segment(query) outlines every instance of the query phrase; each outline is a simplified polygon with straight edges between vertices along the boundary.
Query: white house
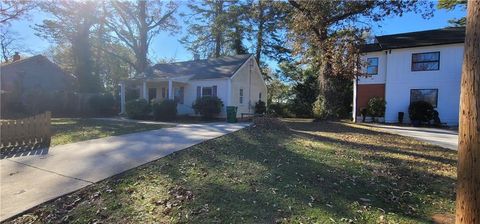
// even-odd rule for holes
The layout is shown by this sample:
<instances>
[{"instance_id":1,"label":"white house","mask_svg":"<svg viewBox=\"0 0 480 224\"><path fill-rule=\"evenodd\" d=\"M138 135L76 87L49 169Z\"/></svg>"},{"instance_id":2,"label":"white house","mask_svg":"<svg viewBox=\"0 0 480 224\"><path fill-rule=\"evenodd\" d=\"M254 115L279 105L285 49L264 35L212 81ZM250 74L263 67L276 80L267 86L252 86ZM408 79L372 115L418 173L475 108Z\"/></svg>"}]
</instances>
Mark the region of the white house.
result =
<instances>
[{"instance_id":1,"label":"white house","mask_svg":"<svg viewBox=\"0 0 480 224\"><path fill-rule=\"evenodd\" d=\"M355 80L353 115L354 120L359 121L361 109L367 107L368 100L374 97L382 97L386 100L385 122L392 123L398 122L398 112L404 112L404 122L409 122L408 109L410 102L422 100L431 103L439 113L442 123L453 125L458 124L459 112L460 83L462 68L465 33L465 28L461 27L449 28L391 35L377 36L376 43L365 45L362 50L364 54L362 58L366 65L364 69L365 77L360 77Z\"/></svg>"},{"instance_id":2,"label":"white house","mask_svg":"<svg viewBox=\"0 0 480 224\"><path fill-rule=\"evenodd\" d=\"M150 101L156 99L175 99L177 102L177 110L179 115L194 115L194 111L191 106L197 98L204 96L216 96L222 100L224 106L219 117L226 117L226 106L238 106L237 117L244 113L253 113L255 104L260 100L266 103L267 95L267 88L259 67L253 55L249 54L244 55L228 56L217 58L171 63L157 64L152 67L146 75L121 81L121 113L125 113L125 96L127 88L139 90L139 97Z\"/></svg>"}]
</instances>

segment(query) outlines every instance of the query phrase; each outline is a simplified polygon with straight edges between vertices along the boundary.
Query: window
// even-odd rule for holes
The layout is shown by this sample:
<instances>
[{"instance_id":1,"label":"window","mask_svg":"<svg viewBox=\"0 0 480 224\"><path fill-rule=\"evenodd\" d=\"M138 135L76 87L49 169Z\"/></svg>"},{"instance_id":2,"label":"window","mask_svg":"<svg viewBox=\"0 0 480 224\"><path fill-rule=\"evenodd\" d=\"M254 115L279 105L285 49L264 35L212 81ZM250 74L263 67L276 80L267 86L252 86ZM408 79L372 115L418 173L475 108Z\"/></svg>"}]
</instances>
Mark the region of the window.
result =
<instances>
[{"instance_id":1,"label":"window","mask_svg":"<svg viewBox=\"0 0 480 224\"><path fill-rule=\"evenodd\" d=\"M202 90L202 96L213 96L213 91L212 87L203 87Z\"/></svg>"},{"instance_id":2,"label":"window","mask_svg":"<svg viewBox=\"0 0 480 224\"><path fill-rule=\"evenodd\" d=\"M263 93L259 92L259 102L262 98L262 94Z\"/></svg>"},{"instance_id":3,"label":"window","mask_svg":"<svg viewBox=\"0 0 480 224\"><path fill-rule=\"evenodd\" d=\"M428 102L435 108L437 107L438 97L438 89L411 89L410 92L410 103L418 101L424 101Z\"/></svg>"},{"instance_id":4,"label":"window","mask_svg":"<svg viewBox=\"0 0 480 224\"><path fill-rule=\"evenodd\" d=\"M412 54L412 65L411 70L414 71L424 71L439 70L440 52L429 52L427 53L418 53Z\"/></svg>"},{"instance_id":5,"label":"window","mask_svg":"<svg viewBox=\"0 0 480 224\"><path fill-rule=\"evenodd\" d=\"M149 88L148 91L148 95L149 101L154 100L152 99L156 99L157 95L156 97L156 88Z\"/></svg>"},{"instance_id":6,"label":"window","mask_svg":"<svg viewBox=\"0 0 480 224\"><path fill-rule=\"evenodd\" d=\"M165 99L166 95L166 88L163 87L162 89L162 93L160 94L162 94L162 98Z\"/></svg>"},{"instance_id":7,"label":"window","mask_svg":"<svg viewBox=\"0 0 480 224\"><path fill-rule=\"evenodd\" d=\"M368 58L367 61L368 65L367 66L367 74L370 75L377 75L378 73L378 58Z\"/></svg>"},{"instance_id":8,"label":"window","mask_svg":"<svg viewBox=\"0 0 480 224\"><path fill-rule=\"evenodd\" d=\"M184 103L184 87L175 87L174 90L175 90L174 93L174 100L179 103L182 104Z\"/></svg>"},{"instance_id":9,"label":"window","mask_svg":"<svg viewBox=\"0 0 480 224\"><path fill-rule=\"evenodd\" d=\"M243 89L240 89L239 92L239 103L242 104L243 104Z\"/></svg>"}]
</instances>

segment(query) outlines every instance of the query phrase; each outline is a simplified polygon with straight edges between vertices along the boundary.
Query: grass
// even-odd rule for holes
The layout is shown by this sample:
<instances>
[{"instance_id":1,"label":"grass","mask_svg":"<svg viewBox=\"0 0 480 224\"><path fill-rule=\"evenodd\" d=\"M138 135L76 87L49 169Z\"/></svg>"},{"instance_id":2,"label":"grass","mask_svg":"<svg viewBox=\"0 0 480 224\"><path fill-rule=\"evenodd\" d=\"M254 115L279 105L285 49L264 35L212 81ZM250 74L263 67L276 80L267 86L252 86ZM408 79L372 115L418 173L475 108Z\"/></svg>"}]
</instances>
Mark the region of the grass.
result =
<instances>
[{"instance_id":1,"label":"grass","mask_svg":"<svg viewBox=\"0 0 480 224\"><path fill-rule=\"evenodd\" d=\"M9 222L14 223L49 223L54 222L89 223L97 222L108 223L325 223L430 223L433 214L450 214L454 211L456 168L456 152L427 144L410 138L389 134L364 126L339 122L311 122L307 120L286 120L290 129L248 128L223 137L208 141L129 171L37 207Z\"/></svg>"},{"instance_id":2,"label":"grass","mask_svg":"<svg viewBox=\"0 0 480 224\"><path fill-rule=\"evenodd\" d=\"M166 127L165 125L153 124L144 124L131 122L111 121L95 119L80 118L76 119L72 118L54 118L52 121L52 127L53 135L51 141L51 145L59 145L81 141L112 136L125 134L135 132L147 131Z\"/></svg>"}]
</instances>

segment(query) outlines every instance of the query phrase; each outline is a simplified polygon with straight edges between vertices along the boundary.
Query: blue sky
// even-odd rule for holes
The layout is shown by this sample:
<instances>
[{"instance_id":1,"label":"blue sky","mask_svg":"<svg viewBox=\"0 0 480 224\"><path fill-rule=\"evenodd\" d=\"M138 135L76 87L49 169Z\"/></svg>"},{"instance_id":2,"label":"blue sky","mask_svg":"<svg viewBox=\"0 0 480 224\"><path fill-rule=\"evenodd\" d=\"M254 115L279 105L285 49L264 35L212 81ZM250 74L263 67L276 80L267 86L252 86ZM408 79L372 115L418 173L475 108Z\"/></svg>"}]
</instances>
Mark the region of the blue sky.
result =
<instances>
[{"instance_id":1,"label":"blue sky","mask_svg":"<svg viewBox=\"0 0 480 224\"><path fill-rule=\"evenodd\" d=\"M372 25L374 35L380 35L419 31L446 27L448 24L448 20L465 16L465 10L458 7L452 11L442 10L435 10L433 18L427 20L423 19L421 15L413 13L407 13L402 17L397 17L387 18L383 21L376 24ZM154 39L150 49L150 58L154 61L161 59L174 59L177 61L191 60L193 56L177 41L184 36L187 31L185 25L178 33L173 36L163 32ZM32 27L35 24L39 24L42 20L48 16L40 12L31 12L31 18L13 22L11 28L14 31L18 33L20 45L25 46L35 54L42 53L47 50L50 45L48 41L36 36ZM178 20L179 24L183 25L183 21L180 17ZM184 11L186 8L183 4L180 10Z\"/></svg>"}]
</instances>

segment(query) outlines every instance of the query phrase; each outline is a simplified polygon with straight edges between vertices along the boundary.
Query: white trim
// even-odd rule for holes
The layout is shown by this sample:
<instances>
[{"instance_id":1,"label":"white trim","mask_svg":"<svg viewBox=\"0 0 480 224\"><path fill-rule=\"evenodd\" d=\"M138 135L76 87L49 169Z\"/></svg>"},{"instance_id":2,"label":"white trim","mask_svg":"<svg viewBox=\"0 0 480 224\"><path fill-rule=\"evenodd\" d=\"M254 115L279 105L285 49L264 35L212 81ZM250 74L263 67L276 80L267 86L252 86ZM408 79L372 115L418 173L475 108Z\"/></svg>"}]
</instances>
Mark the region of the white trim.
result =
<instances>
[{"instance_id":1,"label":"white trim","mask_svg":"<svg viewBox=\"0 0 480 224\"><path fill-rule=\"evenodd\" d=\"M254 56L252 55L251 55L235 72L230 78L231 79L233 79L239 72L240 71L244 68L243 67L247 65L248 63L249 65L248 61Z\"/></svg>"},{"instance_id":2,"label":"white trim","mask_svg":"<svg viewBox=\"0 0 480 224\"><path fill-rule=\"evenodd\" d=\"M232 98L231 100L232 96L232 81L233 80L229 79L227 81L227 106L231 106Z\"/></svg>"}]
</instances>

